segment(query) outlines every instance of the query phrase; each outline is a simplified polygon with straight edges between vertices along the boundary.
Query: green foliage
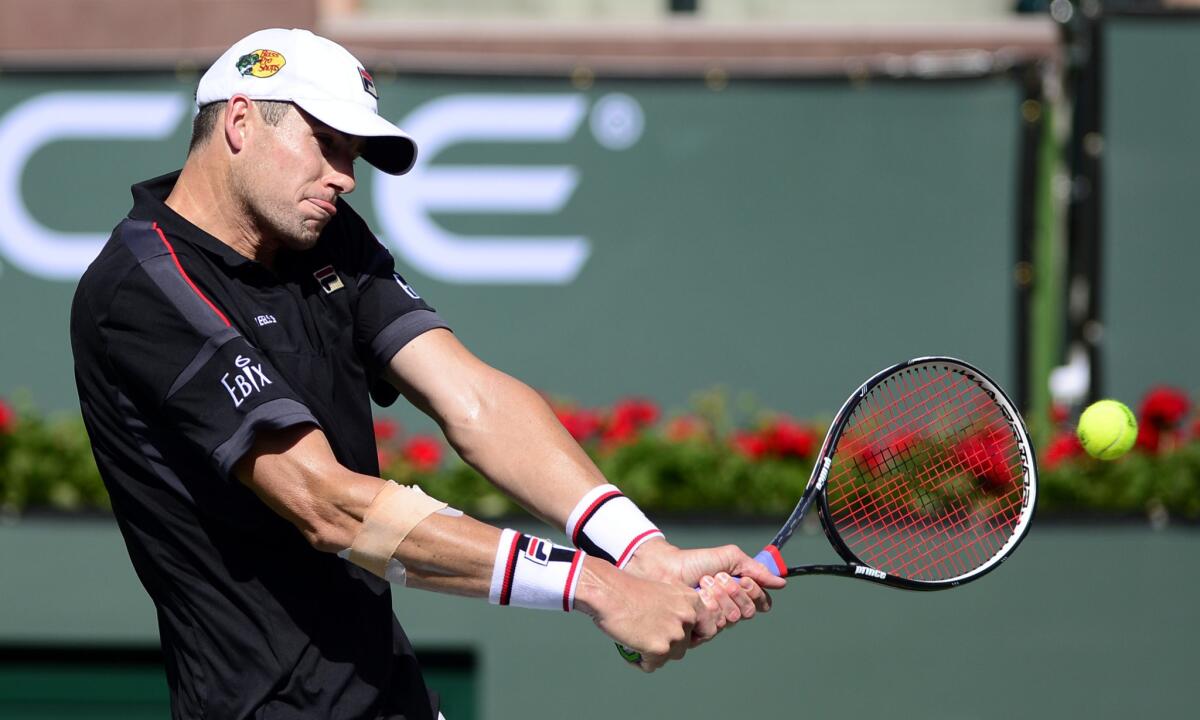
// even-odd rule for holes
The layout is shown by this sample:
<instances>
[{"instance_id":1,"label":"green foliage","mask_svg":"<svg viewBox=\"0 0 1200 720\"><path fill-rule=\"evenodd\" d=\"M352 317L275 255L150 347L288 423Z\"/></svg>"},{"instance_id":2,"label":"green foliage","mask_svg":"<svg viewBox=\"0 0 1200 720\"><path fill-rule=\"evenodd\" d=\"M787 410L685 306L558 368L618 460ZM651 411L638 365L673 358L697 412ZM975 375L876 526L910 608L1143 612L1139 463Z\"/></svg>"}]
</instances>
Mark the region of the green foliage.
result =
<instances>
[{"instance_id":1,"label":"green foliage","mask_svg":"<svg viewBox=\"0 0 1200 720\"><path fill-rule=\"evenodd\" d=\"M1147 515L1153 517L1165 512L1168 516L1190 520L1200 520L1200 442L1193 441L1176 448L1152 454L1135 451L1116 461L1102 461L1082 456L1043 471L1039 481L1038 513L1053 513L1111 515Z\"/></svg>"},{"instance_id":2,"label":"green foliage","mask_svg":"<svg viewBox=\"0 0 1200 720\"><path fill-rule=\"evenodd\" d=\"M85 508L109 508L109 501L93 459L90 445L81 419L77 417L44 418L26 410L14 417L8 432L0 432L0 512L11 513L30 507L44 507L65 510L77 510Z\"/></svg>"},{"instance_id":3,"label":"green foliage","mask_svg":"<svg viewBox=\"0 0 1200 720\"><path fill-rule=\"evenodd\" d=\"M694 412L659 422L658 409L644 400L626 400L609 409L586 409L555 403L555 412L605 474L650 513L761 517L780 517L791 511L808 479L824 427L775 414L746 410L744 422L733 421L725 395L711 391L697 397ZM1081 454L1064 430L1040 457L1039 506L1040 515L1138 516L1200 521L1200 440L1177 430L1169 441L1149 449L1140 447L1118 460L1104 463ZM26 408L15 414L0 400L0 512L11 514L35 507L68 511L108 508L108 498L98 474L81 420L76 416L46 418ZM477 472L445 449L440 439L420 435L406 436L396 424L382 420L376 427L382 474L403 483L416 483L435 496L476 517L493 518L518 512L518 506L498 491ZM923 498L919 502L936 505L937 498Z\"/></svg>"}]
</instances>

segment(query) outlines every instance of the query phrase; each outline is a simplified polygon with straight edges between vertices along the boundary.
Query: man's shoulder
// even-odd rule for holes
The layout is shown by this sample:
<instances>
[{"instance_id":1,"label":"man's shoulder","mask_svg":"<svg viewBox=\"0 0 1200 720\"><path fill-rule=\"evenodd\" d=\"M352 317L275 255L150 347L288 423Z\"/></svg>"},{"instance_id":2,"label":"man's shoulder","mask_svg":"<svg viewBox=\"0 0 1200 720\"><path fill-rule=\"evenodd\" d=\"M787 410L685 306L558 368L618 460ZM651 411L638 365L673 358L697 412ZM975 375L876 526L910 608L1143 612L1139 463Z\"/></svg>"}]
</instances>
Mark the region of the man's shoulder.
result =
<instances>
[{"instance_id":1,"label":"man's shoulder","mask_svg":"<svg viewBox=\"0 0 1200 720\"><path fill-rule=\"evenodd\" d=\"M142 269L146 260L165 255L175 255L186 257L192 254L187 246L181 246L177 251L169 246L153 223L126 218L115 228L97 256L83 273L76 288L74 302L76 306L86 303L92 310L92 314L99 316L109 309L117 295L128 290L153 292L157 289L149 274Z\"/></svg>"},{"instance_id":2,"label":"man's shoulder","mask_svg":"<svg viewBox=\"0 0 1200 720\"><path fill-rule=\"evenodd\" d=\"M105 291L111 291L121 284L129 274L138 264L137 260L125 245L120 236L121 230L126 221L122 221L113 231L108 240L102 247L99 253L86 269L81 277L76 290L76 299L83 295L94 297Z\"/></svg>"}]
</instances>

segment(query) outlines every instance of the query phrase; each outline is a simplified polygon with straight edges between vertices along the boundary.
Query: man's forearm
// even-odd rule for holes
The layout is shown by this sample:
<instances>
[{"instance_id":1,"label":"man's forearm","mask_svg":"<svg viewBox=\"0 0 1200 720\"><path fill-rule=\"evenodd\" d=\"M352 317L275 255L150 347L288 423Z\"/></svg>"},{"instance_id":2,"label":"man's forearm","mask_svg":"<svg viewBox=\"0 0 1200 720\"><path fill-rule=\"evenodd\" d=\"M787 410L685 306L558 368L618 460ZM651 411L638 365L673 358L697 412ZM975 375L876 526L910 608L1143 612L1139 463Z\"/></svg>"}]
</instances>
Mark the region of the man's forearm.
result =
<instances>
[{"instance_id":1,"label":"man's forearm","mask_svg":"<svg viewBox=\"0 0 1200 720\"><path fill-rule=\"evenodd\" d=\"M521 505L554 527L562 528L575 504L589 491L607 481L589 457L562 426L541 396L522 382L498 372L481 398L477 414L447 421L444 427L447 438L463 459Z\"/></svg>"}]
</instances>

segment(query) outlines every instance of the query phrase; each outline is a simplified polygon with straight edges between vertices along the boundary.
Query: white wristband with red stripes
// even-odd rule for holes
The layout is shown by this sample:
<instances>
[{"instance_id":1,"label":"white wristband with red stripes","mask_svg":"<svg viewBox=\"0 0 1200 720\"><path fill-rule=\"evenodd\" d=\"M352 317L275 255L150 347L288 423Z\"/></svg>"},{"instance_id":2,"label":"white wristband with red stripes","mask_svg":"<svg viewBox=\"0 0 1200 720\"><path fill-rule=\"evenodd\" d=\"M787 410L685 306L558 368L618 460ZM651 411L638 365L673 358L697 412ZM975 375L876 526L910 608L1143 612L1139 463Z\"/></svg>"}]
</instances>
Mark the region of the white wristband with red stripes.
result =
<instances>
[{"instance_id":1,"label":"white wristband with red stripes","mask_svg":"<svg viewBox=\"0 0 1200 720\"><path fill-rule=\"evenodd\" d=\"M624 568L642 544L655 537L664 537L663 533L646 517L642 511L615 486L608 484L591 489L577 504L568 517L565 530L575 546L590 554L604 559L620 568Z\"/></svg>"},{"instance_id":2,"label":"white wristband with red stripes","mask_svg":"<svg viewBox=\"0 0 1200 720\"><path fill-rule=\"evenodd\" d=\"M569 612L572 608L585 554L582 550L556 545L546 540L522 534L510 529L504 529L497 549L489 594L489 603L539 609L559 609Z\"/></svg>"}]
</instances>

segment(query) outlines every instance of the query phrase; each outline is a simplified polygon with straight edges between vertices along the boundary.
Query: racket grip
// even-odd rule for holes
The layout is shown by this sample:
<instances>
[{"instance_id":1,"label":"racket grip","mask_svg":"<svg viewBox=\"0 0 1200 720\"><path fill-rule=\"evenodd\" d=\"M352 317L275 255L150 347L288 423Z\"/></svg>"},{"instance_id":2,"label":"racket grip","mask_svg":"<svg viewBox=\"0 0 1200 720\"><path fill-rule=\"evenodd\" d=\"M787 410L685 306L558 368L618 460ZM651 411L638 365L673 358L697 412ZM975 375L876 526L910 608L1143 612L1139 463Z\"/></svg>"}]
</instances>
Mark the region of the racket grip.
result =
<instances>
[{"instance_id":1,"label":"racket grip","mask_svg":"<svg viewBox=\"0 0 1200 720\"><path fill-rule=\"evenodd\" d=\"M780 577L785 576L787 567L777 547L772 545L768 545L753 558L763 565L773 574Z\"/></svg>"}]
</instances>

